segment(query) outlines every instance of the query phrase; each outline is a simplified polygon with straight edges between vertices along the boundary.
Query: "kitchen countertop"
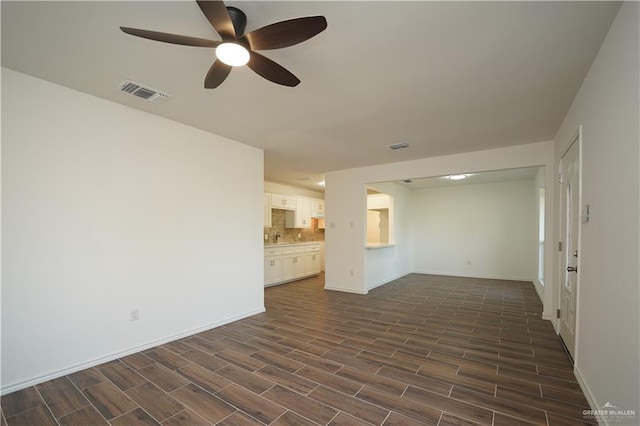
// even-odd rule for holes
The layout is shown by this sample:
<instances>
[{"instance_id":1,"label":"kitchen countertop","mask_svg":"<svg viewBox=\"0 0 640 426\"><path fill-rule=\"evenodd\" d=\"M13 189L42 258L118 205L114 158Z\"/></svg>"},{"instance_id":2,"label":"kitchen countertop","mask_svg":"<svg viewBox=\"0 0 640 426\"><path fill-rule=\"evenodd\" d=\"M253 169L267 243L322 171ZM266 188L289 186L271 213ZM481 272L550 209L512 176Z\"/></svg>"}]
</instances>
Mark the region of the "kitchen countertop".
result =
<instances>
[{"instance_id":1,"label":"kitchen countertop","mask_svg":"<svg viewBox=\"0 0 640 426\"><path fill-rule=\"evenodd\" d=\"M317 244L323 243L323 241L308 241L306 242L288 242L270 243L264 244L265 249L266 248L272 248L282 246L304 245Z\"/></svg>"},{"instance_id":2,"label":"kitchen countertop","mask_svg":"<svg viewBox=\"0 0 640 426\"><path fill-rule=\"evenodd\" d=\"M367 243L365 247L366 250L380 249L384 248L393 247L396 245L393 243Z\"/></svg>"}]
</instances>

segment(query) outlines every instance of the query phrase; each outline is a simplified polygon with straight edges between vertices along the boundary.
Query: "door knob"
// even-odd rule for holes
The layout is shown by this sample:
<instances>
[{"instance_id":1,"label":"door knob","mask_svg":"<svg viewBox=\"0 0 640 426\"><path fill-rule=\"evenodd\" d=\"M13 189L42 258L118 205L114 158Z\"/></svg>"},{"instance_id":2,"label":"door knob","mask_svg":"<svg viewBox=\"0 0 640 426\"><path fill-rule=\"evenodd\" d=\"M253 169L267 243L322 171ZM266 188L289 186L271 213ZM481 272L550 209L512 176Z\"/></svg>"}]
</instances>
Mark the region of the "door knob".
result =
<instances>
[{"instance_id":1,"label":"door knob","mask_svg":"<svg viewBox=\"0 0 640 426\"><path fill-rule=\"evenodd\" d=\"M577 267L569 266L567 268L567 272L577 272L578 270L578 268Z\"/></svg>"}]
</instances>

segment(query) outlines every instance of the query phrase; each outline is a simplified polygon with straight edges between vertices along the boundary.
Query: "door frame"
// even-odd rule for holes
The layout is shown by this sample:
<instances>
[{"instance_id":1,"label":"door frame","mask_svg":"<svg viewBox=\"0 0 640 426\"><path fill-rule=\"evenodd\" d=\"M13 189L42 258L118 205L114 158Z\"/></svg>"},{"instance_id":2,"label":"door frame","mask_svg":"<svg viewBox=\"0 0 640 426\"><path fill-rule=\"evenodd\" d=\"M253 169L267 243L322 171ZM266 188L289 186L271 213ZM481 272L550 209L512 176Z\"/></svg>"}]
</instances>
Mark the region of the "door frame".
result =
<instances>
[{"instance_id":1,"label":"door frame","mask_svg":"<svg viewBox=\"0 0 640 426\"><path fill-rule=\"evenodd\" d=\"M578 200L577 247L579 254L576 265L578 269L576 280L576 308L574 354L572 354L574 369L577 363L579 357L580 321L580 304L581 258L582 249L583 199L582 188L583 190L583 158L582 125L579 125L577 129L573 134L570 142L560 155L558 167L558 177L561 176L563 168L563 158L572 147L576 144L578 151L577 159L578 163ZM564 272L561 267L564 251L558 250L557 262L558 266L557 272L556 305L559 310L561 306L562 294L564 282ZM558 212L557 241L562 241L566 249L565 235L563 235L563 196L562 185L559 177L558 181L559 202L557 212ZM556 319L557 328L557 332L560 337L560 318Z\"/></svg>"}]
</instances>

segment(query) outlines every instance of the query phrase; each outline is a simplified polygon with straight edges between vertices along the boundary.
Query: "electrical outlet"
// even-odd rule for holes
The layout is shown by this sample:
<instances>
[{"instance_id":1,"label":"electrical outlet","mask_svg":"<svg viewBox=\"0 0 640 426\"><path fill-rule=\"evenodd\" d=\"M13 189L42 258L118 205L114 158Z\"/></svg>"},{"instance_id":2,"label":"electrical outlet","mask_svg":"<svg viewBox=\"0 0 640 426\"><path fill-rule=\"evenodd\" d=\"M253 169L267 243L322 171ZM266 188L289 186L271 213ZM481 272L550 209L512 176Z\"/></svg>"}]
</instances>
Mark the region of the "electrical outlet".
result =
<instances>
[{"instance_id":1,"label":"electrical outlet","mask_svg":"<svg viewBox=\"0 0 640 426\"><path fill-rule=\"evenodd\" d=\"M139 320L139 309L135 308L137 309L132 309L130 312L130 321L135 321Z\"/></svg>"},{"instance_id":2,"label":"electrical outlet","mask_svg":"<svg viewBox=\"0 0 640 426\"><path fill-rule=\"evenodd\" d=\"M264 240L267 241L268 241L269 238L268 233L265 233L264 236Z\"/></svg>"},{"instance_id":3,"label":"electrical outlet","mask_svg":"<svg viewBox=\"0 0 640 426\"><path fill-rule=\"evenodd\" d=\"M301 237L301 233L298 233L298 239L302 238Z\"/></svg>"}]
</instances>

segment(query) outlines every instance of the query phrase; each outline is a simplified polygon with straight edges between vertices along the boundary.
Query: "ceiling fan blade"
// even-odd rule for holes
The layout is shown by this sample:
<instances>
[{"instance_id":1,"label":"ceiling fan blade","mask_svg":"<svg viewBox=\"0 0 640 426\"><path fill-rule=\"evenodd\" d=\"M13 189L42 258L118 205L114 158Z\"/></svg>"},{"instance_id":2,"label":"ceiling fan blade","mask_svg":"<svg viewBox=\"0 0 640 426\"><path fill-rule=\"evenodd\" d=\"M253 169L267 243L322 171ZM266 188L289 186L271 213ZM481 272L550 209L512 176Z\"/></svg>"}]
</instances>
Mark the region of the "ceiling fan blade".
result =
<instances>
[{"instance_id":1,"label":"ceiling fan blade","mask_svg":"<svg viewBox=\"0 0 640 426\"><path fill-rule=\"evenodd\" d=\"M271 60L253 51L250 54L250 59L247 65L250 68L255 72L264 78L275 83L286 86L293 87L297 86L301 81L294 75L283 67Z\"/></svg>"},{"instance_id":2,"label":"ceiling fan blade","mask_svg":"<svg viewBox=\"0 0 640 426\"><path fill-rule=\"evenodd\" d=\"M200 47L216 47L222 42L193 37L159 32L139 29L124 27L119 27L122 31L128 34L139 37L151 40L169 43L181 45Z\"/></svg>"},{"instance_id":3,"label":"ceiling fan blade","mask_svg":"<svg viewBox=\"0 0 640 426\"><path fill-rule=\"evenodd\" d=\"M198 0L197 3L202 12L213 27L224 40L232 40L236 38L236 34L233 23L223 1L216 1Z\"/></svg>"},{"instance_id":4,"label":"ceiling fan blade","mask_svg":"<svg viewBox=\"0 0 640 426\"><path fill-rule=\"evenodd\" d=\"M291 46L302 42L316 35L327 28L327 22L324 16L313 16L288 20L275 23L256 30L240 38L249 41L252 50L265 50L282 48Z\"/></svg>"},{"instance_id":5,"label":"ceiling fan blade","mask_svg":"<svg viewBox=\"0 0 640 426\"><path fill-rule=\"evenodd\" d=\"M226 79L230 72L232 67L223 63L222 61L216 60L211 67L208 72L205 79L204 87L208 89L216 88Z\"/></svg>"}]
</instances>

